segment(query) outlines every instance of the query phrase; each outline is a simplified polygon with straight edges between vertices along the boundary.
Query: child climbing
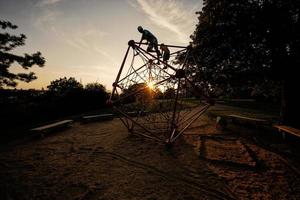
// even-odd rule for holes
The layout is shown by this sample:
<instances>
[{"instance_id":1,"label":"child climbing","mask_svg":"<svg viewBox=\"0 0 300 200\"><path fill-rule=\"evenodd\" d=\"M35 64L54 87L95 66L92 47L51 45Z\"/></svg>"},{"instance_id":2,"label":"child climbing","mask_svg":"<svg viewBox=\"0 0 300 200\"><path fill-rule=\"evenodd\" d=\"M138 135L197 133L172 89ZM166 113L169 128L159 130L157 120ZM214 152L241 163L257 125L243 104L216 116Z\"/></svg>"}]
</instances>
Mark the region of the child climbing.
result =
<instances>
[{"instance_id":1,"label":"child climbing","mask_svg":"<svg viewBox=\"0 0 300 200\"><path fill-rule=\"evenodd\" d=\"M148 44L148 46L147 51L150 52L156 52L157 54L157 58L159 58L161 54L160 53L159 49L158 48L158 42L156 37L149 31L145 29L144 30L141 26L137 26L139 27L137 28L140 33L142 33L142 35L139 45L140 46L143 40L146 40ZM154 47L154 51L153 49Z\"/></svg>"},{"instance_id":2,"label":"child climbing","mask_svg":"<svg viewBox=\"0 0 300 200\"><path fill-rule=\"evenodd\" d=\"M163 55L163 60L165 64L164 65L164 69L167 69L167 63L170 57L170 52L167 46L163 43L162 43L160 47L161 52Z\"/></svg>"}]
</instances>

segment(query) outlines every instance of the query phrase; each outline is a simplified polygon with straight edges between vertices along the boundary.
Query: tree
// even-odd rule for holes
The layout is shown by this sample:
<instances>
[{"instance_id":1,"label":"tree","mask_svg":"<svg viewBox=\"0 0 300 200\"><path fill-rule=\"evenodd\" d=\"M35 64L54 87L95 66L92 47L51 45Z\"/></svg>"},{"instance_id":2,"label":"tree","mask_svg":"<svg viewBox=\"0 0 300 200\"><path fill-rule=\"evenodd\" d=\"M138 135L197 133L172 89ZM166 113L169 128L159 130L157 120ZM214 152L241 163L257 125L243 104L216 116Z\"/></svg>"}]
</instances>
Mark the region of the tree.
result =
<instances>
[{"instance_id":1,"label":"tree","mask_svg":"<svg viewBox=\"0 0 300 200\"><path fill-rule=\"evenodd\" d=\"M220 87L225 91L231 88L238 88L242 85L252 87L270 80L280 83L283 89L282 98L281 119L283 123L299 127L300 124L294 116L300 112L298 103L300 99L295 94L295 88L298 84L297 69L300 63L300 57L299 52L300 48L299 15L299 1L293 0L247 0L243 1L235 0L204 0L204 7L202 11L197 13L199 21L191 38L193 42L194 50L198 58L199 65L198 74L207 81L214 87Z\"/></svg>"},{"instance_id":2,"label":"tree","mask_svg":"<svg viewBox=\"0 0 300 200\"><path fill-rule=\"evenodd\" d=\"M165 92L163 94L165 99L170 99L175 98L176 94L176 92L174 88L167 88Z\"/></svg>"},{"instance_id":3,"label":"tree","mask_svg":"<svg viewBox=\"0 0 300 200\"><path fill-rule=\"evenodd\" d=\"M83 87L83 85L74 78L72 77L68 78L64 77L53 81L47 86L48 90L46 94L48 101L52 104L50 105L55 107L52 109L62 115L71 114L77 113L83 111L86 107L87 105L85 101L85 95Z\"/></svg>"},{"instance_id":4,"label":"tree","mask_svg":"<svg viewBox=\"0 0 300 200\"><path fill-rule=\"evenodd\" d=\"M7 32L0 32L0 88L5 86L12 87L18 86L16 80L27 82L37 79L34 72L24 73L13 73L9 71L9 67L11 67L14 63L18 63L23 69L27 70L33 66L36 65L40 67L43 67L45 63L45 59L42 56L40 52L35 53L30 55L26 53L22 56L16 55L11 52L17 47L25 45L25 41L26 37L24 34L16 35L12 35ZM0 30L12 29L12 30L18 27L10 22L6 21L0 21Z\"/></svg>"},{"instance_id":5,"label":"tree","mask_svg":"<svg viewBox=\"0 0 300 200\"><path fill-rule=\"evenodd\" d=\"M124 98L122 102L125 103L132 103L136 102L141 103L149 103L152 99L153 101L154 95L153 90L149 88L146 83L138 83L131 85L126 89L125 88L121 94L121 98Z\"/></svg>"},{"instance_id":6,"label":"tree","mask_svg":"<svg viewBox=\"0 0 300 200\"><path fill-rule=\"evenodd\" d=\"M103 106L109 97L109 95L104 85L103 85L99 83L90 83L85 86L85 96L88 102L86 103L92 106L99 105L99 106Z\"/></svg>"},{"instance_id":7,"label":"tree","mask_svg":"<svg viewBox=\"0 0 300 200\"><path fill-rule=\"evenodd\" d=\"M71 94L77 93L83 90L83 85L79 82L73 77L67 78L68 77L64 77L53 81L51 81L50 85L47 86L49 92L56 95L57 96L67 96Z\"/></svg>"},{"instance_id":8,"label":"tree","mask_svg":"<svg viewBox=\"0 0 300 200\"><path fill-rule=\"evenodd\" d=\"M88 83L85 87L85 88L87 91L96 92L106 92L106 90L105 86L99 83Z\"/></svg>"},{"instance_id":9,"label":"tree","mask_svg":"<svg viewBox=\"0 0 300 200\"><path fill-rule=\"evenodd\" d=\"M162 99L163 97L163 92L157 87L156 86L153 90L155 100L156 99Z\"/></svg>"}]
</instances>

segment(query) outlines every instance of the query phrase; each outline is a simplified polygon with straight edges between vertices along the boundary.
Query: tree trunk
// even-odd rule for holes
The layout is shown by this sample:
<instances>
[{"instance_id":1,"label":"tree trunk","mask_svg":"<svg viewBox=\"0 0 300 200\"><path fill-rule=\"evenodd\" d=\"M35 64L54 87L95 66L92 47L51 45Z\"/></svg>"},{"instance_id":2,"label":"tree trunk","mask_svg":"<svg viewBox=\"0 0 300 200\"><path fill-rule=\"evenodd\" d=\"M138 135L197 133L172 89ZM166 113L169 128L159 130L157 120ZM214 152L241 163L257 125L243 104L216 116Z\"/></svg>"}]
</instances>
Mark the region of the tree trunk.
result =
<instances>
[{"instance_id":1,"label":"tree trunk","mask_svg":"<svg viewBox=\"0 0 300 200\"><path fill-rule=\"evenodd\" d=\"M282 98L281 107L280 120L281 124L291 126L295 128L299 128L300 130L300 116L299 118L300 112L300 102L299 85L297 79L292 76L294 75L291 75L291 77L283 82L282 89Z\"/></svg>"}]
</instances>

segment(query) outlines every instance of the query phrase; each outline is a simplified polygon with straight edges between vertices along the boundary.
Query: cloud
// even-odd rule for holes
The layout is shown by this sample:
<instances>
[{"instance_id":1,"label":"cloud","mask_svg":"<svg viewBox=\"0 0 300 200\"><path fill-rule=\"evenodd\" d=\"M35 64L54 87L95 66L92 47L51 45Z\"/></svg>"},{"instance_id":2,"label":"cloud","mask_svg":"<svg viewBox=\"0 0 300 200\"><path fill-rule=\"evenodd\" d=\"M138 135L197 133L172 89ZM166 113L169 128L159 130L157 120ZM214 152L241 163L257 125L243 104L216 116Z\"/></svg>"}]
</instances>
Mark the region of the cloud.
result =
<instances>
[{"instance_id":1,"label":"cloud","mask_svg":"<svg viewBox=\"0 0 300 200\"><path fill-rule=\"evenodd\" d=\"M37 6L44 7L42 6L52 5L60 2L64 0L41 0L43 1L39 1L37 4Z\"/></svg>"},{"instance_id":2,"label":"cloud","mask_svg":"<svg viewBox=\"0 0 300 200\"><path fill-rule=\"evenodd\" d=\"M56 36L60 41L80 51L81 53L95 56L95 54L99 54L104 58L111 63L116 64L114 60L105 49L100 47L104 39L108 34L105 32L99 29L99 27L94 25L90 23L86 23L80 27L74 26L70 26L66 27L61 19L64 18L64 14L60 11L54 8L48 9L50 8L43 8L40 13L36 16L32 18L34 26L38 29L52 36Z\"/></svg>"},{"instance_id":3,"label":"cloud","mask_svg":"<svg viewBox=\"0 0 300 200\"><path fill-rule=\"evenodd\" d=\"M71 34L68 32L56 31L56 35L64 42L68 45L80 51L81 53L92 56L94 57L95 55L99 56L99 55L103 58L102 62L106 63L110 65L118 65L118 64L115 60L108 52L105 48L99 46L103 46L101 44L102 38L106 36L106 32L98 31L94 29L90 29L85 32L81 32L79 31L75 33Z\"/></svg>"},{"instance_id":4,"label":"cloud","mask_svg":"<svg viewBox=\"0 0 300 200\"><path fill-rule=\"evenodd\" d=\"M34 26L38 28L43 28L43 29L47 27L54 27L54 25L59 18L61 17L62 13L56 10L52 10L46 9L44 10L42 10L41 15L40 13L38 17L32 17L34 18L33 21Z\"/></svg>"},{"instance_id":5,"label":"cloud","mask_svg":"<svg viewBox=\"0 0 300 200\"><path fill-rule=\"evenodd\" d=\"M187 3L187 1L171 0L129 0L129 4L133 7L139 10L146 15L148 20L159 27L167 30L175 34L179 42L184 43L188 43L189 37L192 33L194 29L197 22L197 19L194 12L201 10L202 6L202 1L200 1L190 8L186 5L192 5Z\"/></svg>"},{"instance_id":6,"label":"cloud","mask_svg":"<svg viewBox=\"0 0 300 200\"><path fill-rule=\"evenodd\" d=\"M68 31L64 32L60 31L55 33L61 38L61 39L69 45L79 50L83 53L90 54L99 54L102 56L111 63L116 64L115 60L111 57L109 53L102 47L103 48L100 48L102 41L103 43L103 38L108 34L104 32L92 27L87 27L82 29L85 31L80 30L76 31Z\"/></svg>"}]
</instances>

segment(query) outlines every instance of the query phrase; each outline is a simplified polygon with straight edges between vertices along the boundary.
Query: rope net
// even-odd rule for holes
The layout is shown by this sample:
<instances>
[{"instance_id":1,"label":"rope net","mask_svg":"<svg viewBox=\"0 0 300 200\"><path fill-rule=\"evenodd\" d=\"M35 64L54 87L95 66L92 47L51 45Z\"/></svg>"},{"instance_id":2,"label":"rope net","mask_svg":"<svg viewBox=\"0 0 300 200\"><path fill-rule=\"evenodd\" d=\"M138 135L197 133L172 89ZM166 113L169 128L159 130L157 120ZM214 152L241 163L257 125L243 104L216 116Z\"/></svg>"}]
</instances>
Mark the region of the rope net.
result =
<instances>
[{"instance_id":1,"label":"rope net","mask_svg":"<svg viewBox=\"0 0 300 200\"><path fill-rule=\"evenodd\" d=\"M166 62L157 57L155 53L146 52L146 43L139 46L134 41L130 41L126 53L115 82L113 84L113 88L111 96L109 100L113 108L118 114L121 120L127 128L129 132L139 134L144 136L161 142L172 143L186 130L209 108L210 104L200 100L199 95L201 90L193 84L192 77L197 63L189 61L195 61L189 47L166 45L170 50L170 59ZM176 59L180 56L184 56L183 62Z\"/></svg>"}]
</instances>

